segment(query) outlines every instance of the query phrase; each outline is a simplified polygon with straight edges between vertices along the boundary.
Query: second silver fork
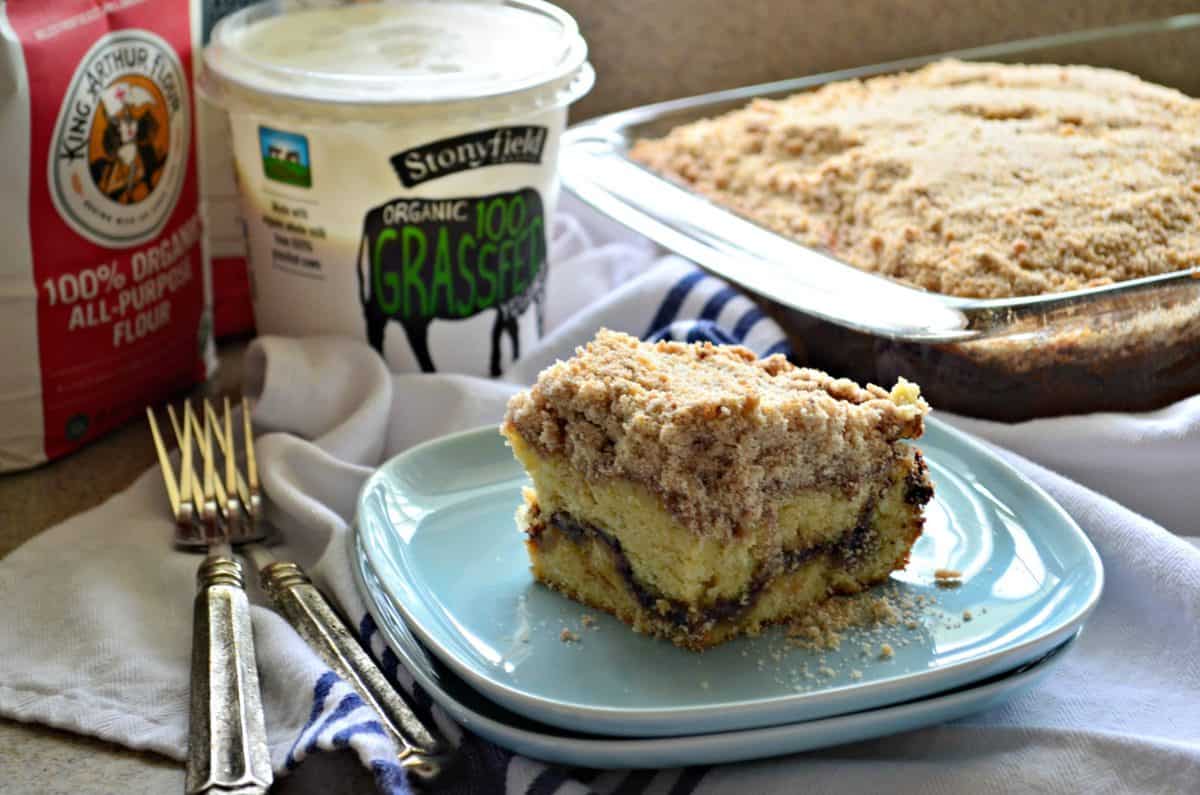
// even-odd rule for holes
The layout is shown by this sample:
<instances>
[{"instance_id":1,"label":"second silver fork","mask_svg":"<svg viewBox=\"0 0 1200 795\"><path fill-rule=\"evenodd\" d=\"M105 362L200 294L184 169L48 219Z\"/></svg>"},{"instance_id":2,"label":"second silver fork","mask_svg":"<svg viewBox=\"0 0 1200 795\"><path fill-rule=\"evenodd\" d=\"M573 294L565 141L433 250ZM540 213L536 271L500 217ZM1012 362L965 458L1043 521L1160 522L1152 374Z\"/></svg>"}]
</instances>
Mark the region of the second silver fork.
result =
<instances>
[{"instance_id":1,"label":"second silver fork","mask_svg":"<svg viewBox=\"0 0 1200 795\"><path fill-rule=\"evenodd\" d=\"M399 763L415 778L429 782L438 776L449 759L449 748L433 728L425 725L383 675L336 612L298 564L277 560L263 542L273 536L266 523L249 410L246 400L242 401L242 445L245 475L239 470L236 442L232 427L229 399L225 400L223 422L218 422L213 407L204 401L205 425L224 429L214 437L224 463L225 484L219 498L223 504L221 512L234 537L248 540L237 548L260 574L260 584L278 610L312 649L342 678L379 717L382 727L397 745Z\"/></svg>"}]
</instances>

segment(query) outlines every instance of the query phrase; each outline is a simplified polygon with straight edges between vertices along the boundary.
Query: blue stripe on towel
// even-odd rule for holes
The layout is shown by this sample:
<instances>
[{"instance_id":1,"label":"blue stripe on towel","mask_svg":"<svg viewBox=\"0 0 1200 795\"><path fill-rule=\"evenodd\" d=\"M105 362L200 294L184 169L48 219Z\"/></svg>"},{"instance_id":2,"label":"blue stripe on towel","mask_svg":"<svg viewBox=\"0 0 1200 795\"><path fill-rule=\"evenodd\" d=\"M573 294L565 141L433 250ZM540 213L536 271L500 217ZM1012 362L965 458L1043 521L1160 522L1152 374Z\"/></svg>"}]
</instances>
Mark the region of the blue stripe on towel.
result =
<instances>
[{"instance_id":1,"label":"blue stripe on towel","mask_svg":"<svg viewBox=\"0 0 1200 795\"><path fill-rule=\"evenodd\" d=\"M714 344L733 344L737 342L727 332L713 321L701 320L693 323L686 334L685 338L688 343L705 342L710 342Z\"/></svg>"},{"instance_id":2,"label":"blue stripe on towel","mask_svg":"<svg viewBox=\"0 0 1200 795\"><path fill-rule=\"evenodd\" d=\"M706 277L705 272L698 270L693 270L678 281L667 293L646 332L643 336L650 337L674 321L679 311L690 292L695 285Z\"/></svg>"},{"instance_id":3,"label":"blue stripe on towel","mask_svg":"<svg viewBox=\"0 0 1200 795\"><path fill-rule=\"evenodd\" d=\"M412 697L410 704L417 715L424 723L431 724L434 722L433 710L434 704L433 699L419 683L414 682L411 693Z\"/></svg>"},{"instance_id":4,"label":"blue stripe on towel","mask_svg":"<svg viewBox=\"0 0 1200 795\"><path fill-rule=\"evenodd\" d=\"M667 795L690 795L697 787L703 778L711 768L708 766L686 767L680 774L678 778Z\"/></svg>"},{"instance_id":5,"label":"blue stripe on towel","mask_svg":"<svg viewBox=\"0 0 1200 795\"><path fill-rule=\"evenodd\" d=\"M385 731L381 724L376 720L370 720L351 725L340 730L333 735L331 739L331 745L335 748L342 748L346 746L352 737L361 734L366 734L385 735Z\"/></svg>"},{"instance_id":6,"label":"blue stripe on towel","mask_svg":"<svg viewBox=\"0 0 1200 795\"><path fill-rule=\"evenodd\" d=\"M738 291L732 287L726 286L713 295L706 303L699 316L699 320L715 321L724 307L730 300L739 295Z\"/></svg>"},{"instance_id":7,"label":"blue stripe on towel","mask_svg":"<svg viewBox=\"0 0 1200 795\"><path fill-rule=\"evenodd\" d=\"M612 790L612 795L642 795L658 773L654 770L635 770L630 772L626 778L616 789Z\"/></svg>"},{"instance_id":8,"label":"blue stripe on towel","mask_svg":"<svg viewBox=\"0 0 1200 795\"><path fill-rule=\"evenodd\" d=\"M377 631L377 626L371 614L367 613L364 616L359 625L359 642L369 651L371 647L371 639Z\"/></svg>"},{"instance_id":9,"label":"blue stripe on towel","mask_svg":"<svg viewBox=\"0 0 1200 795\"><path fill-rule=\"evenodd\" d=\"M397 676L399 664L398 658L390 647L385 646L379 661L381 670L384 675L393 686L398 686L398 681Z\"/></svg>"},{"instance_id":10,"label":"blue stripe on towel","mask_svg":"<svg viewBox=\"0 0 1200 795\"><path fill-rule=\"evenodd\" d=\"M764 352L760 358L764 358L773 354L780 353L786 356L790 356L790 346L787 340L783 339L773 344Z\"/></svg>"},{"instance_id":11,"label":"blue stripe on towel","mask_svg":"<svg viewBox=\"0 0 1200 795\"><path fill-rule=\"evenodd\" d=\"M733 329L733 337L739 341L743 341L754 325L765 318L765 314L757 307L753 307L741 317Z\"/></svg>"},{"instance_id":12,"label":"blue stripe on towel","mask_svg":"<svg viewBox=\"0 0 1200 795\"><path fill-rule=\"evenodd\" d=\"M313 696L313 703L309 718L294 742L285 759L285 765L289 770L294 769L298 763L295 758L295 751L300 740L315 723L324 711L326 698L334 685L340 679L331 669L320 677L314 687Z\"/></svg>"},{"instance_id":13,"label":"blue stripe on towel","mask_svg":"<svg viewBox=\"0 0 1200 795\"><path fill-rule=\"evenodd\" d=\"M411 788L406 774L399 764L389 760L372 760L371 767L374 774L377 788L381 791L393 795L408 795L413 792Z\"/></svg>"},{"instance_id":14,"label":"blue stripe on towel","mask_svg":"<svg viewBox=\"0 0 1200 795\"><path fill-rule=\"evenodd\" d=\"M314 733L305 749L306 753L310 753L317 749L321 735L331 727L354 711L364 706L364 702L355 691L350 691L339 703L335 710L324 719L319 730Z\"/></svg>"},{"instance_id":15,"label":"blue stripe on towel","mask_svg":"<svg viewBox=\"0 0 1200 795\"><path fill-rule=\"evenodd\" d=\"M670 341L674 340L672 333L671 326L667 326L658 330L653 334L648 336L645 341L649 342Z\"/></svg>"}]
</instances>

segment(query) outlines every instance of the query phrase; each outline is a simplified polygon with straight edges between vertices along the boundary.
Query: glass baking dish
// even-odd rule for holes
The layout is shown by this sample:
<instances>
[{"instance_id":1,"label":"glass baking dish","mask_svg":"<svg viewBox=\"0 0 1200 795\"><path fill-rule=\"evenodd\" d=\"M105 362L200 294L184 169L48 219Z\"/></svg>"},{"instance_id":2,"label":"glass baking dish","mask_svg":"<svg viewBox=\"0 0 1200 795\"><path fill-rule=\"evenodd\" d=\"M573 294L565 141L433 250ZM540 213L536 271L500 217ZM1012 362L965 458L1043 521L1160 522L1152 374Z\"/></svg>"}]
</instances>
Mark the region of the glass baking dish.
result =
<instances>
[{"instance_id":1,"label":"glass baking dish","mask_svg":"<svg viewBox=\"0 0 1200 795\"><path fill-rule=\"evenodd\" d=\"M1200 13L992 45L718 92L631 109L578 124L564 135L560 165L564 186L589 205L746 290L787 330L798 362L862 381L891 385L899 375L918 382L934 407L973 416L1007 421L1104 410L1141 411L1159 407L1200 391L1200 267L1076 291L1005 299L972 299L927 292L855 268L760 226L637 164L627 154L636 139L660 137L676 126L736 109L757 97L780 98L830 82L909 70L941 58L1033 63L1082 64L1120 69L1195 96L1200 93L1200 72L1194 69L1194 55L1200 51Z\"/></svg>"}]
</instances>

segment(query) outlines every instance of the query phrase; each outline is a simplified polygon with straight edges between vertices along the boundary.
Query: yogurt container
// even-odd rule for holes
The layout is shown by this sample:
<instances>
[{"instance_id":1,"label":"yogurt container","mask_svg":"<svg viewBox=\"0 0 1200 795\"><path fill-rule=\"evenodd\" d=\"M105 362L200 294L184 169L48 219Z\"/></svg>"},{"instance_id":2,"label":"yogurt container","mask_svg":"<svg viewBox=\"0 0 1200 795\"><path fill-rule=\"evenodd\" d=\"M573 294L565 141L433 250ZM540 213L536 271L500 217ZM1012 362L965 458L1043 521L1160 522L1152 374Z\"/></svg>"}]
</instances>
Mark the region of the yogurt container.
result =
<instances>
[{"instance_id":1,"label":"yogurt container","mask_svg":"<svg viewBox=\"0 0 1200 795\"><path fill-rule=\"evenodd\" d=\"M496 376L539 336L546 292L548 227L558 197L557 156L569 104L587 92L594 80L585 42L569 14L541 0L509 0L502 2L259 3L222 19L213 31L200 90L229 112L238 184L242 199L257 331L287 335L334 334L367 340L395 371L446 371Z\"/></svg>"}]
</instances>

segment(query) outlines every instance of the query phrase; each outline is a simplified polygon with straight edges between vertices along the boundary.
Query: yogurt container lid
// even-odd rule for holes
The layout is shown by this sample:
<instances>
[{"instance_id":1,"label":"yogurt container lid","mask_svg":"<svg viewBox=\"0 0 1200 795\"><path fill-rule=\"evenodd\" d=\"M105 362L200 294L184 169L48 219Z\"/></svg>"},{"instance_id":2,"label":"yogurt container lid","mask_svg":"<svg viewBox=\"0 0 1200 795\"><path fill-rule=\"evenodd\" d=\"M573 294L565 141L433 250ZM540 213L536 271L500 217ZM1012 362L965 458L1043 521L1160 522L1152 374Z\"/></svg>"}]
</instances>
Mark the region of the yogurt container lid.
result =
<instances>
[{"instance_id":1,"label":"yogurt container lid","mask_svg":"<svg viewBox=\"0 0 1200 795\"><path fill-rule=\"evenodd\" d=\"M548 86L570 93L557 99L563 103L574 100L591 86L591 71L586 62L587 47L572 16L543 0L485 0L348 2L267 0L236 12L218 21L204 55L207 78L242 89L302 101L356 105L451 103L507 95ZM574 90L571 83L587 83Z\"/></svg>"}]
</instances>

